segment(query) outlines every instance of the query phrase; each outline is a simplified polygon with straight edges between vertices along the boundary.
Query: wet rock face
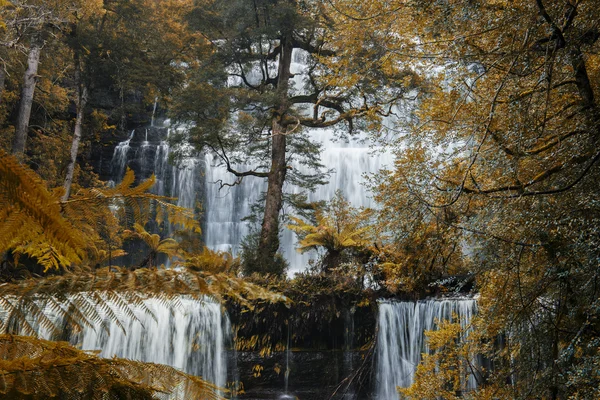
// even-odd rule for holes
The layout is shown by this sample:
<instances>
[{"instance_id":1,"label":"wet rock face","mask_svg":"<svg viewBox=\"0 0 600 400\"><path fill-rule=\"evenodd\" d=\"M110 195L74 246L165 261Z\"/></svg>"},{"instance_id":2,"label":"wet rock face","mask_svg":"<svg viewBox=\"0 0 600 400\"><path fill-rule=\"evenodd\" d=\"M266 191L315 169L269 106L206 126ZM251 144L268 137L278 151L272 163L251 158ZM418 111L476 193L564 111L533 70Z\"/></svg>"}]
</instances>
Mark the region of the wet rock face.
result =
<instances>
[{"instance_id":1,"label":"wet rock face","mask_svg":"<svg viewBox=\"0 0 600 400\"><path fill-rule=\"evenodd\" d=\"M176 205L192 209L197 212L202 224L202 215L198 206L204 202L204 196L203 165L197 152L190 146L184 147L171 145L168 140L170 132L168 128L146 127L133 129L128 133L117 136L104 136L91 149L88 161L102 180L114 185L120 183L128 168L135 172L136 184L155 175L155 184L150 191L154 194L176 198ZM133 267L138 266L148 252L145 246L135 241L129 241L124 244L124 249L128 254L117 261L120 265ZM159 226L149 224L145 227L152 233L159 233L162 237L171 236L173 231L169 225ZM167 259L161 259L159 263L165 263Z\"/></svg>"},{"instance_id":2,"label":"wet rock face","mask_svg":"<svg viewBox=\"0 0 600 400\"><path fill-rule=\"evenodd\" d=\"M346 391L346 385L339 386L344 379L352 375L355 370L363 364L364 352L333 350L321 351L290 351L289 356L284 352L275 352L269 357L261 357L258 352L241 352L230 354L230 358L236 356L238 378L243 385L244 393L237 396L241 400L270 400L285 399L318 400L329 399L337 391L333 399L365 399L369 397L367 388L368 382L363 382L363 387L359 388L359 384L354 384ZM286 393L285 386L285 379L286 365L289 365L288 388ZM259 377L256 372L258 364L261 368ZM289 364L285 363L289 357Z\"/></svg>"},{"instance_id":3,"label":"wet rock face","mask_svg":"<svg viewBox=\"0 0 600 400\"><path fill-rule=\"evenodd\" d=\"M155 172L155 161L158 147L166 140L168 132L167 128L151 127L146 128L137 128L131 131L123 133L118 133L114 135L105 135L99 138L98 142L91 146L91 150L88 156L88 161L101 180L106 181L112 180L114 181L122 178L122 173L115 164L115 149L122 143L129 139L129 147L126 153L126 166L132 169L138 179L145 179Z\"/></svg>"}]
</instances>

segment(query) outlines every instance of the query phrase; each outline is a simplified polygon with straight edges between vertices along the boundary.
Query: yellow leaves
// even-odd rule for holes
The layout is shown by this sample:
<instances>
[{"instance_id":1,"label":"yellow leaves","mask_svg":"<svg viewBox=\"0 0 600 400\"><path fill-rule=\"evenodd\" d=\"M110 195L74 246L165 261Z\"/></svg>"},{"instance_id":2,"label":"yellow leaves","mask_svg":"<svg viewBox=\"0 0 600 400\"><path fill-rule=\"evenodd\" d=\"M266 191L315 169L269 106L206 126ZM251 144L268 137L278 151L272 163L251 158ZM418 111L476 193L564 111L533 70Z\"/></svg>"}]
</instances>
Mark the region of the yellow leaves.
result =
<instances>
[{"instance_id":1,"label":"yellow leaves","mask_svg":"<svg viewBox=\"0 0 600 400\"><path fill-rule=\"evenodd\" d=\"M156 210L158 220L166 218L172 223L197 232L200 227L191 210L171 204L169 199L146 192L154 185L154 177L134 186L135 175L129 170L120 184L113 188L78 189L67 202L60 202L61 190L50 192L43 181L33 172L22 165L13 157L0 150L0 252L13 250L16 256L26 254L35 259L43 266L45 271L63 269L75 264L89 262L96 263L121 255L114 247L110 250L102 249L105 244L100 232L105 232L111 242L120 224L148 221ZM134 232L130 231L127 235L136 235L145 241L153 251L164 253L170 256L176 255L178 247L174 239L163 239L145 232L139 224Z\"/></svg>"},{"instance_id":2,"label":"yellow leaves","mask_svg":"<svg viewBox=\"0 0 600 400\"><path fill-rule=\"evenodd\" d=\"M264 367L263 366L259 364L255 364L252 368L252 373L255 378L256 378L260 377L262 372L264 369Z\"/></svg>"},{"instance_id":3,"label":"yellow leaves","mask_svg":"<svg viewBox=\"0 0 600 400\"><path fill-rule=\"evenodd\" d=\"M345 249L365 247L371 242L371 227L365 224L370 214L370 210L364 210L360 211L352 208L339 192L329 204L329 210L318 210L315 215L317 224L313 225L298 218L294 217L290 217L293 223L288 225L288 228L297 233L300 238L298 250L302 252L322 247L329 251L340 251Z\"/></svg>"},{"instance_id":4,"label":"yellow leaves","mask_svg":"<svg viewBox=\"0 0 600 400\"><path fill-rule=\"evenodd\" d=\"M53 342L31 337L8 335L0 335L0 394L13 398L44 399L62 397L97 400L122 396L139 399L153 399L165 392L173 394L175 399L200 398L210 400L217 400L222 398L219 394L220 388L197 377L189 375L169 366L116 358L102 359L93 353L79 350L64 342Z\"/></svg>"},{"instance_id":5,"label":"yellow leaves","mask_svg":"<svg viewBox=\"0 0 600 400\"><path fill-rule=\"evenodd\" d=\"M466 338L466 331L459 322L438 321L439 329L432 331L426 331L427 341L431 353L423 355L422 361L417 367L413 384L408 388L399 388L400 393L409 399L422 400L436 400L440 398L447 400L459 400L466 389L468 377L471 372L469 367L470 359L475 353L468 338Z\"/></svg>"},{"instance_id":6,"label":"yellow leaves","mask_svg":"<svg viewBox=\"0 0 600 400\"><path fill-rule=\"evenodd\" d=\"M49 331L57 333L64 328L55 326L45 315L49 310L63 318L73 329L78 330L94 321L102 321L101 309L111 318L117 315L126 315L135 318L130 309L131 305L143 306L143 300L151 295L165 301L185 295L202 301L206 295L218 300L229 299L251 310L257 302L265 302L289 304L290 300L282 295L236 277L220 273L213 274L185 269L153 269L143 268L132 271L114 266L94 270L84 269L75 269L58 276L22 280L15 283L0 285L0 309L5 310L0 315L0 333L5 332L9 323L18 325L26 334L37 335L37 329L31 326L31 318L36 318L39 324Z\"/></svg>"},{"instance_id":7,"label":"yellow leaves","mask_svg":"<svg viewBox=\"0 0 600 400\"><path fill-rule=\"evenodd\" d=\"M46 188L43 181L32 171L24 167L13 157L0 150L0 253L18 246L21 251L39 257L48 262L45 268L55 267L73 262L78 262L82 260L83 250L86 246L85 238L81 236L77 228L61 215L61 208L57 197L50 193ZM34 243L40 249L34 249L27 247L28 243Z\"/></svg>"},{"instance_id":8,"label":"yellow leaves","mask_svg":"<svg viewBox=\"0 0 600 400\"><path fill-rule=\"evenodd\" d=\"M228 252L210 250L205 245L200 252L188 252L182 251L181 254L183 261L176 261L173 265L181 265L194 270L198 270L213 273L222 273L220 272L236 274L239 267L240 263L238 258L234 258L232 254Z\"/></svg>"},{"instance_id":9,"label":"yellow leaves","mask_svg":"<svg viewBox=\"0 0 600 400\"><path fill-rule=\"evenodd\" d=\"M179 248L177 241L171 238L161 239L159 234L151 234L146 231L143 226L135 222L134 227L134 231L126 230L123 233L125 238L138 238L144 241L150 248L153 253L162 253L167 255L170 257L177 255Z\"/></svg>"}]
</instances>

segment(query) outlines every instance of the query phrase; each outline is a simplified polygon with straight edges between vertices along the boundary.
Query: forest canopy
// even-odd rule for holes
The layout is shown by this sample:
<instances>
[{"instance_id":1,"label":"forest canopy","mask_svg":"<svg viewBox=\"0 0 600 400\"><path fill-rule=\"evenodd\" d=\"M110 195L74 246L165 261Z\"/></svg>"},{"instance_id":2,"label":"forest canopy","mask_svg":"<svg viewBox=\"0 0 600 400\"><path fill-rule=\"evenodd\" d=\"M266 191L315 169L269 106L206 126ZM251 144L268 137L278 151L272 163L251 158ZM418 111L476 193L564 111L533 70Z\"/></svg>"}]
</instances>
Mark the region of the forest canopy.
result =
<instances>
[{"instance_id":1,"label":"forest canopy","mask_svg":"<svg viewBox=\"0 0 600 400\"><path fill-rule=\"evenodd\" d=\"M599 396L600 334L600 190L598 186L600 150L600 7L596 0L370 0L120 0L90 1L0 0L0 255L1 307L13 309L0 325L6 334L23 309L41 314L34 300L17 305L10 296L59 295L93 292L130 292L126 302L138 302L135 291L147 289L127 282L149 282L148 295L207 294L220 299L232 299L258 315L265 310L254 302L290 303L294 301L273 292L293 293L308 304L313 293L330 290L332 296L360 292L356 303L394 296L417 298L444 293L476 293L479 310L466 343L458 344L461 326L449 323L428 339L438 351L420 364L414 386L398 394L410 398L490 398L590 399ZM151 172L126 170L117 182L108 182L104 160L134 131L168 119L186 126L185 134L163 138L162 146L179 146L195 154L211 154L232 179L215 182L224 190L255 178L264 181L264 190L250 217L255 223L237 255L206 247L201 195L190 209L157 188L165 184L156 164ZM371 209L349 203L342 189L332 198L308 201L309 196L334 173L320 156L323 145L310 137L314 131L331 133L329 140L360 137L394 154L394 164L371 175L365 188L377 205ZM317 259L294 279L287 278L279 241L283 228L296 232L299 252L317 251ZM462 366L439 373L439 365L455 365L477 352L494 368L478 371L480 381L473 393L465 391ZM90 367L123 369L82 353L70 357ZM67 351L62 344L38 343L46 352ZM136 389L126 377L116 377L126 391ZM164 162L174 169L180 160L174 155ZM139 389L150 397L156 385ZM2 348L14 338L1 336ZM19 338L20 347L34 342Z\"/></svg>"}]
</instances>

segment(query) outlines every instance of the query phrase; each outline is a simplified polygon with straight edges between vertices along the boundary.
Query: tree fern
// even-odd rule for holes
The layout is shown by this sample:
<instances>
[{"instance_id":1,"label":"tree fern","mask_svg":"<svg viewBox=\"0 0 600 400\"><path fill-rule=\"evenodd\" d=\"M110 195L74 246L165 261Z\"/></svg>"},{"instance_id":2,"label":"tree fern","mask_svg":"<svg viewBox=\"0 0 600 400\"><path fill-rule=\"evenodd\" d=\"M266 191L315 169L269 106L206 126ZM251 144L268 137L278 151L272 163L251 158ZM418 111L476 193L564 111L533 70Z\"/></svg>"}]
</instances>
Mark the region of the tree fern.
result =
<instances>
[{"instance_id":1,"label":"tree fern","mask_svg":"<svg viewBox=\"0 0 600 400\"><path fill-rule=\"evenodd\" d=\"M315 214L316 224L294 217L290 217L293 223L287 226L299 236L298 251L303 252L324 248L326 253L323 263L326 268L334 268L339 266L342 253L349 250L355 250L367 248L373 241L373 227L367 224L372 210L359 210L351 207L338 190L335 196L324 209L318 209Z\"/></svg>"},{"instance_id":2,"label":"tree fern","mask_svg":"<svg viewBox=\"0 0 600 400\"><path fill-rule=\"evenodd\" d=\"M157 258L158 254L166 254L170 259L176 256L179 252L179 246L176 240L169 238L161 239L160 235L156 234L151 234L144 229L144 227L135 222L133 231L129 230L125 230L123 233L125 238L137 238L142 240L151 250L140 266L148 267L157 266Z\"/></svg>"}]
</instances>

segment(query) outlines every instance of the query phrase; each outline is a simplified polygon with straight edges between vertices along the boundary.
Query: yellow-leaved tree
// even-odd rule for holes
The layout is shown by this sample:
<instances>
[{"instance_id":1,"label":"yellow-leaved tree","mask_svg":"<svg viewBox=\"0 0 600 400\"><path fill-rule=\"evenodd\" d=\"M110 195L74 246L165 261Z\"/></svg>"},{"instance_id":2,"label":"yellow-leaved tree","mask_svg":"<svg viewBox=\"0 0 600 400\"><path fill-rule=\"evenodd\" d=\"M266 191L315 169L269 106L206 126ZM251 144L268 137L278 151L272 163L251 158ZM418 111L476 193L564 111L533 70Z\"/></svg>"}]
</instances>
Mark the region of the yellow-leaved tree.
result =
<instances>
[{"instance_id":1,"label":"yellow-leaved tree","mask_svg":"<svg viewBox=\"0 0 600 400\"><path fill-rule=\"evenodd\" d=\"M596 340L600 332L598 298L600 242L600 191L598 187L600 151L600 56L600 8L595 0L438 1L412 0L375 1L332 0L323 4L331 23L346 28L335 30L342 48L330 68L352 68L365 53L373 64L389 67L390 84L403 84L404 78L392 72L406 67L418 75L420 84L413 90L415 101L390 129L380 130L382 140L394 132L406 132L390 141L397 153L397 162L377 183L377 194L383 203L382 214L390 232L402 233L393 240L397 248L411 244L413 233L404 227L418 227L437 225L441 234L430 236L425 260L416 253L417 262L409 266L419 272L427 267L427 257L436 269L446 259L472 277L479 292L480 315L485 322L477 327L490 343L503 336L505 352L487 349L501 375L495 382L511 388L513 398L597 398L598 375L584 373L600 359ZM428 257L436 247L444 257ZM415 385L425 385L428 378L418 377ZM484 391L491 383L485 381L476 393ZM399 279L407 272L398 267Z\"/></svg>"}]
</instances>

